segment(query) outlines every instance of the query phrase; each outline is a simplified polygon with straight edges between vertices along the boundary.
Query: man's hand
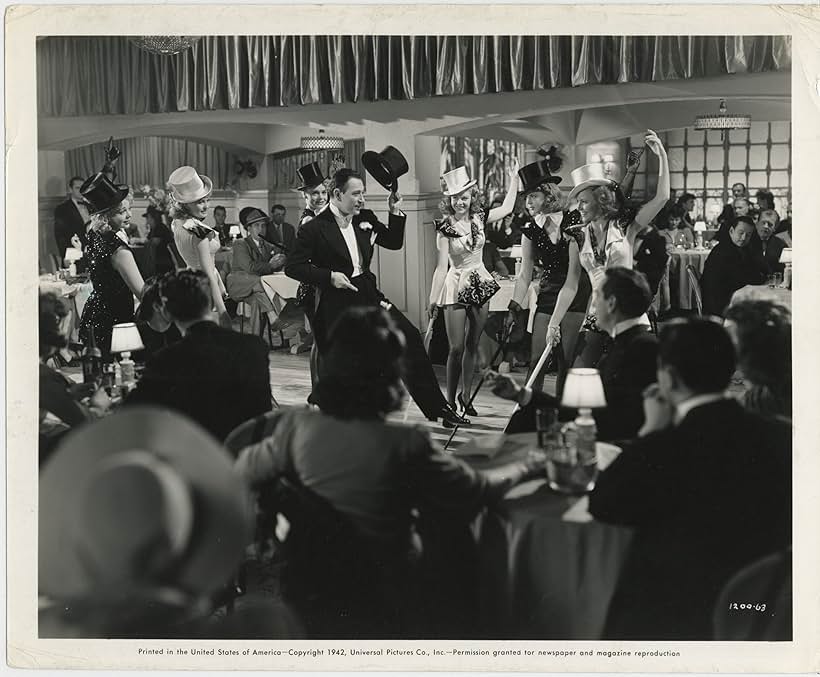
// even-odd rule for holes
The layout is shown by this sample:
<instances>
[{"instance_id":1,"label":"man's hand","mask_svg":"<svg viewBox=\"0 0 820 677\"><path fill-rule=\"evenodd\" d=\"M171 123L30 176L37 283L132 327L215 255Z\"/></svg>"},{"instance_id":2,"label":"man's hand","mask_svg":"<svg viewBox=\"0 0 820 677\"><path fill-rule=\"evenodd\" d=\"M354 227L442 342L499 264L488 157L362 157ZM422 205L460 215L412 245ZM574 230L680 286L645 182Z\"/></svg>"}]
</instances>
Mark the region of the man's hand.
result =
<instances>
[{"instance_id":1,"label":"man's hand","mask_svg":"<svg viewBox=\"0 0 820 677\"><path fill-rule=\"evenodd\" d=\"M488 371L486 375L486 382L490 385L492 393L497 396L512 401L517 401L522 388L508 375L499 373L494 371Z\"/></svg>"},{"instance_id":2,"label":"man's hand","mask_svg":"<svg viewBox=\"0 0 820 677\"><path fill-rule=\"evenodd\" d=\"M628 170L636 169L640 163L641 157L644 151L644 148L638 148L630 151L627 157L626 166Z\"/></svg>"},{"instance_id":3,"label":"man's hand","mask_svg":"<svg viewBox=\"0 0 820 677\"><path fill-rule=\"evenodd\" d=\"M285 265L286 261L286 256L281 253L273 253L270 260L270 264L275 270L281 269Z\"/></svg>"},{"instance_id":4,"label":"man's hand","mask_svg":"<svg viewBox=\"0 0 820 677\"><path fill-rule=\"evenodd\" d=\"M112 402L104 388L98 388L91 397L89 401L89 406L101 412L106 412L110 409Z\"/></svg>"},{"instance_id":5,"label":"man's hand","mask_svg":"<svg viewBox=\"0 0 820 677\"><path fill-rule=\"evenodd\" d=\"M504 319L504 328L505 332L510 331L512 327L516 324L516 316L514 310L509 310L507 314Z\"/></svg>"},{"instance_id":6,"label":"man's hand","mask_svg":"<svg viewBox=\"0 0 820 677\"><path fill-rule=\"evenodd\" d=\"M402 196L397 192L391 192L388 197L388 207L391 214L398 215L400 214L399 206L402 201Z\"/></svg>"},{"instance_id":7,"label":"man's hand","mask_svg":"<svg viewBox=\"0 0 820 677\"><path fill-rule=\"evenodd\" d=\"M358 292L358 289L352 284L347 276L340 272L331 272L331 283L333 287L340 289L347 289Z\"/></svg>"},{"instance_id":8,"label":"man's hand","mask_svg":"<svg viewBox=\"0 0 820 677\"><path fill-rule=\"evenodd\" d=\"M645 421L638 434L641 437L653 432L664 429L673 422L674 407L663 397L657 384L652 384L645 389L643 393L643 405Z\"/></svg>"},{"instance_id":9,"label":"man's hand","mask_svg":"<svg viewBox=\"0 0 820 677\"><path fill-rule=\"evenodd\" d=\"M82 247L81 242L78 236L79 235L74 234L71 238L71 243L74 248L82 250Z\"/></svg>"}]
</instances>

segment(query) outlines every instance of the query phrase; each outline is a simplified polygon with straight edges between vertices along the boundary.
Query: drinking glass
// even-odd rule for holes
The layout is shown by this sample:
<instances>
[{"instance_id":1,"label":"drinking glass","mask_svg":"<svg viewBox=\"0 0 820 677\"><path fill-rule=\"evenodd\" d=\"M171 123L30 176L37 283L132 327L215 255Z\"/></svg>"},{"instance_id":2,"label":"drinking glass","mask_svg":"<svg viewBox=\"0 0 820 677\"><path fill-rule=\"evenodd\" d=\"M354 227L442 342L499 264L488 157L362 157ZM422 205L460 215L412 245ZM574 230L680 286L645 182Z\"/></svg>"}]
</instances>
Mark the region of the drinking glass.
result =
<instances>
[{"instance_id":1,"label":"drinking glass","mask_svg":"<svg viewBox=\"0 0 820 677\"><path fill-rule=\"evenodd\" d=\"M565 494L578 495L593 491L597 479L598 468L596 459L581 459L574 445L566 445L558 447L553 447L547 455L546 468L549 485L552 490Z\"/></svg>"}]
</instances>

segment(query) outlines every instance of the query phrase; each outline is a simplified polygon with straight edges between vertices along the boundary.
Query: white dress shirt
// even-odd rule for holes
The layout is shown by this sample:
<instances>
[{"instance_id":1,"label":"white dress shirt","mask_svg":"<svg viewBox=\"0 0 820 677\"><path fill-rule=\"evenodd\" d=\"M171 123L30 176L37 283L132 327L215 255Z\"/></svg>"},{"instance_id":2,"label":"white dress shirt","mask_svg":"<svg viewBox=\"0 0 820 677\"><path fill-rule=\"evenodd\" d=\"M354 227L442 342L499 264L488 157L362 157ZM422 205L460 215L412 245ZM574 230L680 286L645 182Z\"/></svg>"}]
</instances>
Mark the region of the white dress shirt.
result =
<instances>
[{"instance_id":1,"label":"white dress shirt","mask_svg":"<svg viewBox=\"0 0 820 677\"><path fill-rule=\"evenodd\" d=\"M358 244L352 224L352 216L348 217L344 216L333 203L330 203L330 208L347 246L353 266L352 277L356 277L362 274L361 259Z\"/></svg>"},{"instance_id":2,"label":"white dress shirt","mask_svg":"<svg viewBox=\"0 0 820 677\"><path fill-rule=\"evenodd\" d=\"M714 402L720 401L726 398L726 393L711 393L694 396L676 405L674 417L674 424L679 425L690 411L698 407Z\"/></svg>"},{"instance_id":3,"label":"white dress shirt","mask_svg":"<svg viewBox=\"0 0 820 677\"><path fill-rule=\"evenodd\" d=\"M90 219L88 208L85 202L81 200L76 200L72 199L78 211L82 218L84 223L88 223Z\"/></svg>"},{"instance_id":4,"label":"white dress shirt","mask_svg":"<svg viewBox=\"0 0 820 677\"><path fill-rule=\"evenodd\" d=\"M651 326L651 325L646 314L643 314L642 316L625 320L616 324L611 333L613 338L614 338L632 328L640 325L647 326Z\"/></svg>"}]
</instances>

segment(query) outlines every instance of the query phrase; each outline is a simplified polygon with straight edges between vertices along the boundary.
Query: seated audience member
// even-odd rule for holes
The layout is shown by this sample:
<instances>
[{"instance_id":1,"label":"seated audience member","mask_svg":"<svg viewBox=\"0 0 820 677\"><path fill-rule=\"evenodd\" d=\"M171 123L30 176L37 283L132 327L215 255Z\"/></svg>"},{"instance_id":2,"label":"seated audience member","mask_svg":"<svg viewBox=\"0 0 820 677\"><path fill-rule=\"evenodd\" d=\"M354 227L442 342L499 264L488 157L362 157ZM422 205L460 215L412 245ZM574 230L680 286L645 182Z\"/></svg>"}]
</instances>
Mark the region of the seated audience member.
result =
<instances>
[{"instance_id":1,"label":"seated audience member","mask_svg":"<svg viewBox=\"0 0 820 677\"><path fill-rule=\"evenodd\" d=\"M756 210L760 213L767 210L775 211L774 195L769 191L761 189L756 192L755 196L756 206Z\"/></svg>"},{"instance_id":2,"label":"seated audience member","mask_svg":"<svg viewBox=\"0 0 820 677\"><path fill-rule=\"evenodd\" d=\"M734 293L745 286L762 284L766 278L766 267L762 257L749 246L756 227L750 217L738 217L728 232L728 238L720 241L710 252L705 262L701 282L704 314L722 316Z\"/></svg>"},{"instance_id":3,"label":"seated audience member","mask_svg":"<svg viewBox=\"0 0 820 677\"><path fill-rule=\"evenodd\" d=\"M532 462L510 463L487 473L475 470L441 450L424 429L385 422L385 416L401 407L405 392L401 383L405 338L383 309L362 307L349 309L336 323L321 363L316 397L320 411L302 409L278 410L261 423L270 436L239 451L236 470L255 490L280 479L307 490L314 504L317 500L339 515L359 552L352 556L356 571L349 571L339 563L350 561L353 541L340 552L295 552L291 577L281 583L287 601L301 616L311 636L403 637L440 636L437 632L463 632L474 617L468 614L447 626L449 618L462 612L454 596L476 594L468 563L449 561L426 540L432 529L453 525L454 532L465 534L467 526L482 507L501 499L510 487L541 469ZM352 611L343 618L325 618L309 602L323 588L327 595L351 595L353 607L366 606L361 616ZM416 522L424 542L424 557L421 561L414 536L413 511L419 512ZM259 429L255 420L231 434L230 445L247 430ZM437 544L453 542L437 531ZM306 540L311 534L294 535Z\"/></svg>"},{"instance_id":4,"label":"seated audience member","mask_svg":"<svg viewBox=\"0 0 820 677\"><path fill-rule=\"evenodd\" d=\"M199 638L219 636L211 624L212 601L233 578L252 536L252 515L247 490L232 471L230 456L209 434L182 416L156 408L140 407L112 414L65 438L40 474L38 593L49 602L39 610L39 636L46 638L117 638L124 639Z\"/></svg>"},{"instance_id":5,"label":"seated audience member","mask_svg":"<svg viewBox=\"0 0 820 677\"><path fill-rule=\"evenodd\" d=\"M292 224L285 222L286 208L280 204L274 204L271 208L271 217L262 233L262 237L270 243L280 247L276 249L285 254L292 250L295 242L296 234L296 230Z\"/></svg>"},{"instance_id":6,"label":"seated audience member","mask_svg":"<svg viewBox=\"0 0 820 677\"><path fill-rule=\"evenodd\" d=\"M668 229L664 232L664 236L669 243L674 247L680 246L688 249L694 246L694 232L692 228L685 220L686 212L682 206L678 204L671 210L668 224Z\"/></svg>"},{"instance_id":7,"label":"seated audience member","mask_svg":"<svg viewBox=\"0 0 820 677\"><path fill-rule=\"evenodd\" d=\"M747 409L763 416L778 416L792 419L792 387L791 312L784 306L768 300L743 300L730 307L726 314L726 327L734 342L738 357L738 367L743 375L746 388L741 401Z\"/></svg>"},{"instance_id":8,"label":"seated audience member","mask_svg":"<svg viewBox=\"0 0 820 677\"><path fill-rule=\"evenodd\" d=\"M729 239L728 232L737 218L742 217L748 217L754 224L755 220L749 200L745 197L734 198L732 211L734 218L727 220L719 221L720 225L718 231L713 238L715 242L720 242ZM755 231L752 235L752 241L759 239Z\"/></svg>"},{"instance_id":9,"label":"seated audience member","mask_svg":"<svg viewBox=\"0 0 820 677\"><path fill-rule=\"evenodd\" d=\"M678 199L677 203L681 208L683 212L682 218L683 224L691 230L694 224L691 214L695 206L696 196L690 193L683 193Z\"/></svg>"},{"instance_id":10,"label":"seated audience member","mask_svg":"<svg viewBox=\"0 0 820 677\"><path fill-rule=\"evenodd\" d=\"M277 320L277 313L270 298L262 285L261 276L271 274L284 268L286 257L280 250L262 237L269 219L261 210L249 207L241 210L240 221L247 231L247 237L234 242L231 270L227 277L226 285L228 293L233 300L246 302L258 306L259 312L251 314L251 334L260 334L259 319L261 313L266 313L271 324Z\"/></svg>"},{"instance_id":11,"label":"seated audience member","mask_svg":"<svg viewBox=\"0 0 820 677\"><path fill-rule=\"evenodd\" d=\"M752 243L753 251L764 259L768 273L783 273L784 264L779 261L782 250L787 246L784 239L773 236L777 226L778 218L777 213L772 209L761 211L756 224L756 229L760 244Z\"/></svg>"},{"instance_id":12,"label":"seated audience member","mask_svg":"<svg viewBox=\"0 0 820 677\"><path fill-rule=\"evenodd\" d=\"M786 241L788 247L791 247L792 216L792 207L791 198L789 198L786 209L786 217L780 220L775 231L776 235L780 236L788 231L789 237Z\"/></svg>"},{"instance_id":13,"label":"seated audience member","mask_svg":"<svg viewBox=\"0 0 820 677\"><path fill-rule=\"evenodd\" d=\"M789 248L793 248L792 239L792 222L791 217L780 222L781 230L776 234L776 238L781 239L785 243L785 247Z\"/></svg>"},{"instance_id":14,"label":"seated audience member","mask_svg":"<svg viewBox=\"0 0 820 677\"><path fill-rule=\"evenodd\" d=\"M734 349L725 328L709 318L696 318L668 324L661 330L656 384L645 392L646 420L636 441L630 445L601 473L590 497L590 511L599 521L635 527L635 533L608 611L604 638L610 640L707 640L712 638L712 616L717 599L730 577L746 565L791 543L791 430L789 424L762 419L725 395L735 367Z\"/></svg>"},{"instance_id":15,"label":"seated audience member","mask_svg":"<svg viewBox=\"0 0 820 677\"><path fill-rule=\"evenodd\" d=\"M62 299L54 294L48 293L39 296L39 358L39 456L41 465L48 457L62 434L73 427L103 415L109 410L111 402L103 388L98 388L93 384L75 384L58 371L46 365L46 359L68 344L67 334L70 318L70 311ZM89 396L88 406L80 400Z\"/></svg>"},{"instance_id":16,"label":"seated audience member","mask_svg":"<svg viewBox=\"0 0 820 677\"><path fill-rule=\"evenodd\" d=\"M641 273L621 267L606 269L597 316L599 327L613 335L614 341L610 350L602 358L597 366L600 372L608 407L594 411L599 440L629 439L636 435L644 420L642 392L655 380L657 349L657 340L642 319L653 299L645 278ZM498 396L517 401L523 408L512 417L506 433L535 431L535 409L539 407L557 407L560 401L546 393L518 387L509 376L490 374L490 381L494 393ZM561 418L570 419L576 414L572 411L562 412Z\"/></svg>"},{"instance_id":17,"label":"seated audience member","mask_svg":"<svg viewBox=\"0 0 820 677\"><path fill-rule=\"evenodd\" d=\"M230 224L226 223L227 212L225 207L221 205L218 205L213 208L214 229L217 233L222 246L230 246L233 237L230 234Z\"/></svg>"},{"instance_id":18,"label":"seated audience member","mask_svg":"<svg viewBox=\"0 0 820 677\"><path fill-rule=\"evenodd\" d=\"M734 220L736 216L747 215L749 206L747 197L747 190L745 185L741 183L734 183L731 188L732 198L725 206L718 218L718 222L721 227L726 223L726 227ZM736 199L743 198L746 204L745 212L741 213L737 213L734 208Z\"/></svg>"},{"instance_id":19,"label":"seated audience member","mask_svg":"<svg viewBox=\"0 0 820 677\"><path fill-rule=\"evenodd\" d=\"M199 423L221 441L240 423L271 410L272 405L267 344L259 336L244 335L221 327L213 321L209 281L203 272L184 270L167 277L162 288L165 309L183 336L181 340L159 351L149 359L138 385L127 398L126 404L151 404L167 407L185 414Z\"/></svg>"},{"instance_id":20,"label":"seated audience member","mask_svg":"<svg viewBox=\"0 0 820 677\"><path fill-rule=\"evenodd\" d=\"M162 290L165 279L169 279L168 275L149 279L145 284L140 304L135 313L135 321L145 349L133 354L135 361L144 362L160 350L180 340L182 336L165 307L162 295Z\"/></svg>"}]
</instances>

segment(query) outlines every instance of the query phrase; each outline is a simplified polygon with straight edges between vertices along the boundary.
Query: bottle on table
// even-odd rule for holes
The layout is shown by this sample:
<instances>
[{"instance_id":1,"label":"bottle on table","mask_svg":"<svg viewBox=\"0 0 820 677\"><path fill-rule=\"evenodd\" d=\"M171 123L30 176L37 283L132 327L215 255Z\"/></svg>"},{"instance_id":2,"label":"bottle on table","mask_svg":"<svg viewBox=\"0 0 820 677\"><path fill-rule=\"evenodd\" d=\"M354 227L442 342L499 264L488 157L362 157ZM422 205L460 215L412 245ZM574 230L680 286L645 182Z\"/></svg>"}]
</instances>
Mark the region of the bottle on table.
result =
<instances>
[{"instance_id":1,"label":"bottle on table","mask_svg":"<svg viewBox=\"0 0 820 677\"><path fill-rule=\"evenodd\" d=\"M102 356L101 351L97 347L93 327L89 331L89 340L83 351L81 358L83 373L83 380L84 384L95 383L102 377Z\"/></svg>"}]
</instances>

